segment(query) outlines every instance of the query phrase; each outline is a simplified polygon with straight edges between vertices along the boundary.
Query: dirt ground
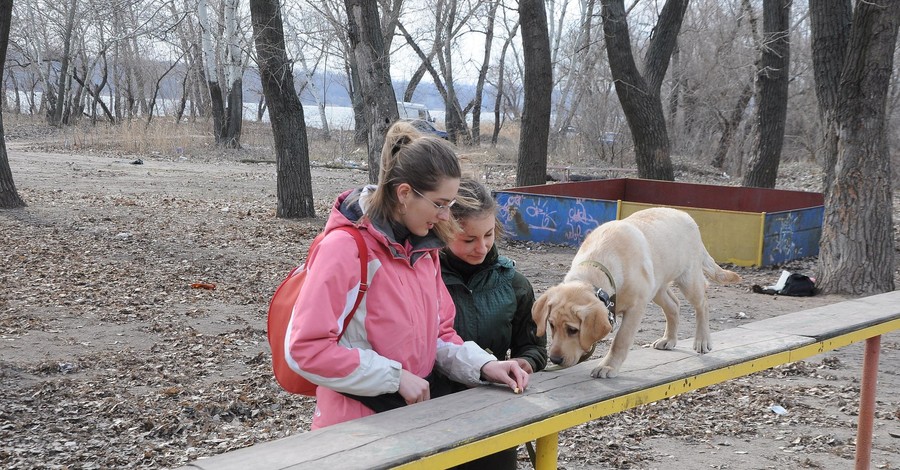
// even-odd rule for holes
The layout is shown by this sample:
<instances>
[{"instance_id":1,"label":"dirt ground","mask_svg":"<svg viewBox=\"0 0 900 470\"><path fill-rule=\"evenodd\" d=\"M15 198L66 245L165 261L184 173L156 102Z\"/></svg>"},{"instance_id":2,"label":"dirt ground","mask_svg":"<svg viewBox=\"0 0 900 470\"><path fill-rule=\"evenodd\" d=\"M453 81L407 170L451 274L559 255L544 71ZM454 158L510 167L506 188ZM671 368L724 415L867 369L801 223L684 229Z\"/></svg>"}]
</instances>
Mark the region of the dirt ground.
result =
<instances>
[{"instance_id":1,"label":"dirt ground","mask_svg":"<svg viewBox=\"0 0 900 470\"><path fill-rule=\"evenodd\" d=\"M318 219L295 221L275 219L275 165L214 157L55 153L12 135L8 144L15 183L29 207L0 213L0 468L170 468L195 459L308 430L312 401L282 392L272 379L264 324L268 299L284 275L301 260L310 239L322 227L327 208L341 190L364 183L366 172L315 166L313 173ZM863 344L856 344L829 353L594 421L561 433L560 469L598 469L713 468L720 469L849 468L853 465ZM840 296L776 297L751 293L751 284L773 285L782 268L815 276L815 260L806 259L779 268L733 268L745 278L741 285L709 288L713 331L846 299ZM900 469L900 332L883 337L872 462L875 469ZM561 280L574 254L574 248L505 242L500 245L540 292ZM794 165L785 167L778 187L808 189L818 181L814 168ZM651 307L634 347L645 347L662 332L664 323L660 309ZM693 335L691 307L683 304L682 339ZM700 182L709 172L681 168L677 179ZM215 289L192 288L193 283L214 283ZM523 451L520 468L531 468ZM602 355L609 342L597 346ZM488 182L504 185L502 177Z\"/></svg>"}]
</instances>

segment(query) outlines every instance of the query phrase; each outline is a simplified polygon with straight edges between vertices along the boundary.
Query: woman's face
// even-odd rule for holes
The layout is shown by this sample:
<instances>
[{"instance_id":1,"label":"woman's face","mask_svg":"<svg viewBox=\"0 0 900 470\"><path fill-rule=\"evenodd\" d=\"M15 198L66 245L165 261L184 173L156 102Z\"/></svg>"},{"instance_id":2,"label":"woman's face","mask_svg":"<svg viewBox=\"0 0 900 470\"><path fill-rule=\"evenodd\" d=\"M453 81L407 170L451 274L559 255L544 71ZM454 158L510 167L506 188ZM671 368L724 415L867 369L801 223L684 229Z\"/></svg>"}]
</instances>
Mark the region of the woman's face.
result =
<instances>
[{"instance_id":1,"label":"woman's face","mask_svg":"<svg viewBox=\"0 0 900 470\"><path fill-rule=\"evenodd\" d=\"M449 206L454 203L459 187L460 180L456 178L445 178L440 181L435 189L431 191L419 191L405 183L397 186L398 200L401 206L396 217L399 222L405 225L412 234L419 236L424 236L433 228L436 223L449 220L451 216Z\"/></svg>"},{"instance_id":2,"label":"woman's face","mask_svg":"<svg viewBox=\"0 0 900 470\"><path fill-rule=\"evenodd\" d=\"M455 256L468 263L474 265L481 264L495 243L495 217L493 213L485 212L459 221L462 229L448 246Z\"/></svg>"}]
</instances>

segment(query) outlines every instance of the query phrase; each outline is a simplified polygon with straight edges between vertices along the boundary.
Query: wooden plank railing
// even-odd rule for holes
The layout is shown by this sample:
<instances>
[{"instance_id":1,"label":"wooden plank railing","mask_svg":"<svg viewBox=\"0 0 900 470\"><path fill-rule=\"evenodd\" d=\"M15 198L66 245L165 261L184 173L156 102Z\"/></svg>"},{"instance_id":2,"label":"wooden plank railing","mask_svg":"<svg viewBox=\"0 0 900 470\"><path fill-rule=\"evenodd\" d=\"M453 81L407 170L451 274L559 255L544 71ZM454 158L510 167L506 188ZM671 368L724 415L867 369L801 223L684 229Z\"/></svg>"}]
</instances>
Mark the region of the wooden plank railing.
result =
<instances>
[{"instance_id":1,"label":"wooden plank railing","mask_svg":"<svg viewBox=\"0 0 900 470\"><path fill-rule=\"evenodd\" d=\"M713 384L799 360L860 341L868 341L864 371L856 468L868 468L868 453L871 448L871 415L874 404L874 375L877 371L877 343L881 335L900 329L900 290L784 315L713 333L714 351L700 356L685 346L669 352L645 349L631 351L619 376L613 379L594 379L589 376L595 360L570 368L533 374L527 392L517 396L505 388L485 386L384 413L198 460L184 468L199 469L318 469L445 468L537 439L536 466L539 470L556 468L558 432L588 421ZM679 344L692 345L692 340L682 340ZM860 449L867 441L869 449Z\"/></svg>"}]
</instances>

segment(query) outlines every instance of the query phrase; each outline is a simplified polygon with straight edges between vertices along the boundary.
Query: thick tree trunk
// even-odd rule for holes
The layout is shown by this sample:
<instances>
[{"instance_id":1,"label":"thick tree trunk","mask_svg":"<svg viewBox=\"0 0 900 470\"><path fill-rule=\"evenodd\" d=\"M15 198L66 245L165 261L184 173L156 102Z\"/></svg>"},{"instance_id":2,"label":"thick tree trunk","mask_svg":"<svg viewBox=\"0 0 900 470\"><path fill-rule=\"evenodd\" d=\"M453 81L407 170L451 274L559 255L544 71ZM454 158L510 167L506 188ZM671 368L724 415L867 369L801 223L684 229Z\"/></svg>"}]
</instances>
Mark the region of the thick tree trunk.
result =
<instances>
[{"instance_id":1,"label":"thick tree trunk","mask_svg":"<svg viewBox=\"0 0 900 470\"><path fill-rule=\"evenodd\" d=\"M660 94L660 87L676 44L688 0L667 0L661 12L644 61L644 76L639 72L633 56L629 32L623 0L603 0L602 5L602 18L610 67L618 96L634 140L636 161L640 178L663 180L674 180L670 146Z\"/></svg>"},{"instance_id":2,"label":"thick tree trunk","mask_svg":"<svg viewBox=\"0 0 900 470\"><path fill-rule=\"evenodd\" d=\"M519 19L521 27L524 68L524 102L519 145L519 155L517 165L516 186L545 184L548 159L548 144L551 109L552 71L547 17L543 1L539 0L519 0Z\"/></svg>"},{"instance_id":3,"label":"thick tree trunk","mask_svg":"<svg viewBox=\"0 0 900 470\"><path fill-rule=\"evenodd\" d=\"M819 105L819 117L823 131L823 143L819 153L825 176L823 186L827 197L832 185L837 154L837 136L835 114L837 110L841 73L843 69L853 14L851 0L810 0L809 4L813 69L816 94Z\"/></svg>"},{"instance_id":4,"label":"thick tree trunk","mask_svg":"<svg viewBox=\"0 0 900 470\"><path fill-rule=\"evenodd\" d=\"M280 218L302 218L315 216L307 136L303 110L295 89L291 63L287 59L279 0L249 0L261 80L269 109L269 116L275 142L277 174L277 205L276 216Z\"/></svg>"},{"instance_id":5,"label":"thick tree trunk","mask_svg":"<svg viewBox=\"0 0 900 470\"><path fill-rule=\"evenodd\" d=\"M763 0L763 40L761 53L760 68L757 72L757 95L759 101L757 111L757 136L748 169L743 179L743 186L770 188L775 187L783 143L787 111L790 53L789 29L790 25L790 8L791 0Z\"/></svg>"},{"instance_id":6,"label":"thick tree trunk","mask_svg":"<svg viewBox=\"0 0 900 470\"><path fill-rule=\"evenodd\" d=\"M380 156L386 133L391 124L399 118L395 94L389 73L389 56L385 51L376 2L371 0L344 0L349 21L348 28L349 40L356 62L360 84L359 92L364 103L368 133L368 154L369 182L377 183L380 169Z\"/></svg>"},{"instance_id":7,"label":"thick tree trunk","mask_svg":"<svg viewBox=\"0 0 900 470\"><path fill-rule=\"evenodd\" d=\"M859 2L855 8L845 56L847 60L840 77L834 128L837 133L837 153L832 186L826 195L825 210L819 260L819 286L824 292L857 295L870 295L894 290L894 246L892 212L892 187L890 161L886 131L886 99L893 69L893 60L900 18L900 1L880 0L876 2Z\"/></svg>"}]
</instances>

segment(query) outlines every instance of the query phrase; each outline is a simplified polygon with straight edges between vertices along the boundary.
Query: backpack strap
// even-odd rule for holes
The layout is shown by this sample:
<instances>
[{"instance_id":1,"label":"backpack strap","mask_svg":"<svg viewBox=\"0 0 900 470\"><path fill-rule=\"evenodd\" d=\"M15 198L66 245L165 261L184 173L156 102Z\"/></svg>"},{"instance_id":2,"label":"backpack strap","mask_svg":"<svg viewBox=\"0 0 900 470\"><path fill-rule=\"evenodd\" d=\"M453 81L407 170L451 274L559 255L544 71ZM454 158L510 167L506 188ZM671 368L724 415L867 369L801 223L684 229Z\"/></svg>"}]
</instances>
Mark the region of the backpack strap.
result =
<instances>
[{"instance_id":1,"label":"backpack strap","mask_svg":"<svg viewBox=\"0 0 900 470\"><path fill-rule=\"evenodd\" d=\"M343 327L337 339L340 340L347 328L368 289L368 254L367 247L359 229L354 226L342 226L335 229L344 231L352 235L356 242L358 247L360 264L360 287L354 305L345 319L343 323Z\"/></svg>"}]
</instances>

